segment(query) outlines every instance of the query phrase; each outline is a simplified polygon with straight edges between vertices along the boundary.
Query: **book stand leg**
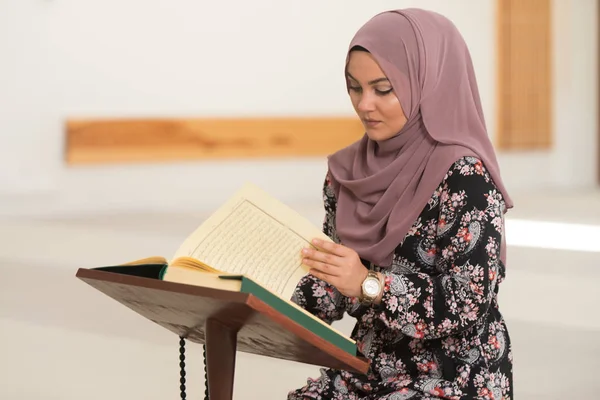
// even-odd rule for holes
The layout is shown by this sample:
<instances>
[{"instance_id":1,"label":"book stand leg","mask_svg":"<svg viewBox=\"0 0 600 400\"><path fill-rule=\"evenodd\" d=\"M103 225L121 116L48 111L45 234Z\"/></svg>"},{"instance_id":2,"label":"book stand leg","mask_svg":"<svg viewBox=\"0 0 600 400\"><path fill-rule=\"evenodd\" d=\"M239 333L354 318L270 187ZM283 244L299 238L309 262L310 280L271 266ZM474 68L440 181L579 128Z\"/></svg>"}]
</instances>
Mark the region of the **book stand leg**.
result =
<instances>
[{"instance_id":1,"label":"book stand leg","mask_svg":"<svg viewBox=\"0 0 600 400\"><path fill-rule=\"evenodd\" d=\"M208 391L210 400L232 400L233 394L235 368L237 337L237 331L217 320L210 318L206 320L205 329L206 362Z\"/></svg>"}]
</instances>

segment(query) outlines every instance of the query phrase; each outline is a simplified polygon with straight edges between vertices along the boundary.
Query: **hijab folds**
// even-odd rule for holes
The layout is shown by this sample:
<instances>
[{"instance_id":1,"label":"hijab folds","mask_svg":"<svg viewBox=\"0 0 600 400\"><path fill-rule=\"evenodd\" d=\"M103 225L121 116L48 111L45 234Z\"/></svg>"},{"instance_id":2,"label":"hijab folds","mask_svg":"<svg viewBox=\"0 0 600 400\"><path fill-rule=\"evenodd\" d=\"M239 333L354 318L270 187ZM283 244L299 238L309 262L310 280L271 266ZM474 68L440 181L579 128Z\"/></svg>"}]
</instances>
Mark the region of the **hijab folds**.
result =
<instances>
[{"instance_id":1,"label":"hijab folds","mask_svg":"<svg viewBox=\"0 0 600 400\"><path fill-rule=\"evenodd\" d=\"M392 138L378 142L373 141L365 134L360 140L330 156L328 165L337 200L336 223L337 234L343 244L355 250L362 258L381 266L390 266L393 254L454 162L465 156L477 157L482 161L504 198L507 208L513 206L501 179L497 159L487 133L472 62L467 46L456 27L446 18L434 12L417 9L404 9L384 12L375 16L359 29L348 48L360 46L371 53L391 83L407 118L405 126ZM505 251L503 242L502 249L503 263Z\"/></svg>"}]
</instances>

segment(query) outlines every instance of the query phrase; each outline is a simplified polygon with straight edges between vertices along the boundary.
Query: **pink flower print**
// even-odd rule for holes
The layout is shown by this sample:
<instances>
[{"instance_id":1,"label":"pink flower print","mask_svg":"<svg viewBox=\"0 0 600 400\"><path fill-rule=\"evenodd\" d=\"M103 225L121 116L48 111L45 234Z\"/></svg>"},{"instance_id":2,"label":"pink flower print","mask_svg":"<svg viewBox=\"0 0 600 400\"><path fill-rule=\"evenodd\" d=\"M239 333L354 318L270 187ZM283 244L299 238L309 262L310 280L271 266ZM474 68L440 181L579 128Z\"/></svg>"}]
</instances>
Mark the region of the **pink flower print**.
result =
<instances>
[{"instance_id":1,"label":"pink flower print","mask_svg":"<svg viewBox=\"0 0 600 400\"><path fill-rule=\"evenodd\" d=\"M398 298L395 296L391 296L387 301L387 307L390 311L395 312L398 308Z\"/></svg>"}]
</instances>

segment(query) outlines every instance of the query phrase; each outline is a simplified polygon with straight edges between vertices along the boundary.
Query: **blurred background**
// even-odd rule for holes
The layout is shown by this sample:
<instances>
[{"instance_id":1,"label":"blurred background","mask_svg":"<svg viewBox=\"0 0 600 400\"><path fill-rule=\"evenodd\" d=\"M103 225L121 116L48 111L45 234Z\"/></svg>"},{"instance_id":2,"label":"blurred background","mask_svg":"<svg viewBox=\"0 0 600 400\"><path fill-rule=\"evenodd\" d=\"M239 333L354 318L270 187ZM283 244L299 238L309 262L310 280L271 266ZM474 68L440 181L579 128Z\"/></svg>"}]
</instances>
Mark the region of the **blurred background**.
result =
<instances>
[{"instance_id":1,"label":"blurred background","mask_svg":"<svg viewBox=\"0 0 600 400\"><path fill-rule=\"evenodd\" d=\"M514 347L516 399L598 399L600 364L600 156L598 117L598 3L591 0L405 0L369 2L350 0L287 2L268 0L216 2L184 0L0 0L0 399L161 399L179 397L178 340L172 334L140 317L75 278L77 268L119 263L151 255L171 256L185 237L244 182L251 180L320 225L322 217L321 187L326 169L326 155L358 138L361 133L345 90L343 67L348 43L357 29L376 13L388 9L415 6L438 11L455 22L471 49L490 136L497 149L504 178L517 206L507 216L508 254L507 279L501 288L501 309L507 319ZM235 399L280 399L311 376L318 376L318 368L239 353L236 374ZM201 346L188 345L188 397L202 398L204 386ZM337 326L349 334L354 321L346 317Z\"/></svg>"}]
</instances>

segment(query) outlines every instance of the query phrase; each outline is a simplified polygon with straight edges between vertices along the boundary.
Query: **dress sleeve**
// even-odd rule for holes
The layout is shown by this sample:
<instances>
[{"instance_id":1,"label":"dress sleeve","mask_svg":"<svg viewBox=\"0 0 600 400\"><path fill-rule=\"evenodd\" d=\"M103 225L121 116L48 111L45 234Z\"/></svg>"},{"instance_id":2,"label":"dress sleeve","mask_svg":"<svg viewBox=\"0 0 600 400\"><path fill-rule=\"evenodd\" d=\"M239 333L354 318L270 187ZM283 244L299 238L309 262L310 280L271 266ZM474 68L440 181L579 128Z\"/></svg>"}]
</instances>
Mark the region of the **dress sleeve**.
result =
<instances>
[{"instance_id":1,"label":"dress sleeve","mask_svg":"<svg viewBox=\"0 0 600 400\"><path fill-rule=\"evenodd\" d=\"M291 300L312 314L329 324L342 318L344 314L347 302L347 298L340 293L336 288L312 275L305 275L299 282L294 292ZM336 202L328 173L324 182L323 189L323 199L325 211L325 215L323 223L323 232L335 242L339 243L335 228L335 222Z\"/></svg>"},{"instance_id":2,"label":"dress sleeve","mask_svg":"<svg viewBox=\"0 0 600 400\"><path fill-rule=\"evenodd\" d=\"M498 276L504 219L503 215L504 201L480 162L451 170L444 181L439 198L439 213L436 233L430 247L425 250L429 256L434 255L436 273L430 274L421 272L404 274L384 273L385 279L384 292L376 313L386 326L409 336L426 339L435 339L467 330L486 313L495 294Z\"/></svg>"}]
</instances>

